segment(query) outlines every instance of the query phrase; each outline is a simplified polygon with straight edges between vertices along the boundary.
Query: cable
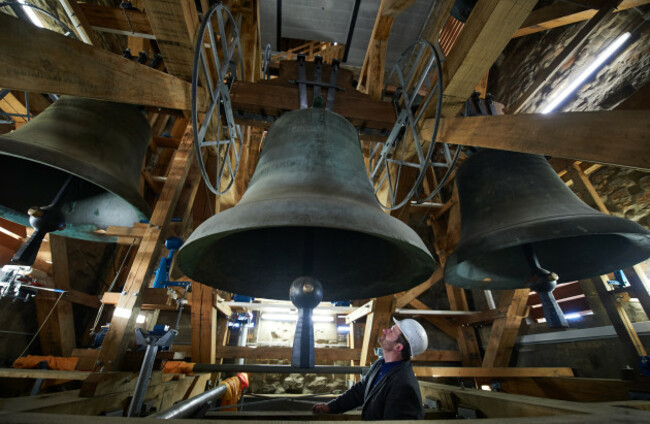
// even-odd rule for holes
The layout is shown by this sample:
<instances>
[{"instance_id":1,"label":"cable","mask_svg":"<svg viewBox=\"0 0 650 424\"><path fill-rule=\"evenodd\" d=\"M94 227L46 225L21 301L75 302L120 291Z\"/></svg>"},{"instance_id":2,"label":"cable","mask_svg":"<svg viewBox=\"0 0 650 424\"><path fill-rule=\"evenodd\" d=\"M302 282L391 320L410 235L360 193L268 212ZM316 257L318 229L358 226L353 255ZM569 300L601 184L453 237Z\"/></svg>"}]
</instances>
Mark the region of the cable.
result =
<instances>
[{"instance_id":1,"label":"cable","mask_svg":"<svg viewBox=\"0 0 650 424\"><path fill-rule=\"evenodd\" d=\"M106 291L106 292L110 292L114 287L120 275L122 270L126 263L129 257L130 252L132 248L135 243L136 239L134 238L125 255L119 268L116 273L114 278L110 285ZM93 325L90 332L91 337L95 335L95 330L98 324L104 309L105 304L103 302L99 308Z\"/></svg>"},{"instance_id":2,"label":"cable","mask_svg":"<svg viewBox=\"0 0 650 424\"><path fill-rule=\"evenodd\" d=\"M39 328L23 351L19 356L20 357L21 357L25 354L40 332L45 325L58 304L66 292L62 291L48 314Z\"/></svg>"}]
</instances>

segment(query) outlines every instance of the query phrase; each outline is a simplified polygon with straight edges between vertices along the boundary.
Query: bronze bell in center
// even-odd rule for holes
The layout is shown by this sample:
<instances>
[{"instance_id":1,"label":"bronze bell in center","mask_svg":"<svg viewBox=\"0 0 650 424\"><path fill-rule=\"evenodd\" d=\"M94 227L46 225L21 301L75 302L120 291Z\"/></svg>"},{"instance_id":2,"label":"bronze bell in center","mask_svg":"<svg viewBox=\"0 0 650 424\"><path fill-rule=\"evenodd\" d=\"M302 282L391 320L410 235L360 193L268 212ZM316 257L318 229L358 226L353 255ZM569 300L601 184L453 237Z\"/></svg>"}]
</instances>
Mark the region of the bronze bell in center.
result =
<instances>
[{"instance_id":1,"label":"bronze bell in center","mask_svg":"<svg viewBox=\"0 0 650 424\"><path fill-rule=\"evenodd\" d=\"M426 280L434 270L433 258L417 234L405 224L382 211L375 197L365 169L357 132L354 126L338 114L322 109L303 109L284 114L270 128L255 172L247 190L237 205L208 219L193 232L177 255L177 265L189 277L204 284L239 294L276 299L288 299L290 283L300 276L310 276L322 282L324 300L369 298L406 290Z\"/></svg>"}]
</instances>

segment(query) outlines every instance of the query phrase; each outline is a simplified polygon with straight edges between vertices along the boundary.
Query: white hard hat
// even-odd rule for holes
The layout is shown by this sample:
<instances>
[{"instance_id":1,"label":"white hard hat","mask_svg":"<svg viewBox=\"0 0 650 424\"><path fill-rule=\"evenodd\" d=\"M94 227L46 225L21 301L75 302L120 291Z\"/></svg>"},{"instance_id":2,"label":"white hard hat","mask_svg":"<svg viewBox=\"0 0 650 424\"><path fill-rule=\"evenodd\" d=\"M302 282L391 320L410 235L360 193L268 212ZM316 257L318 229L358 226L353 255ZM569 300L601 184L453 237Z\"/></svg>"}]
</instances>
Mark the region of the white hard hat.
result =
<instances>
[{"instance_id":1,"label":"white hard hat","mask_svg":"<svg viewBox=\"0 0 650 424\"><path fill-rule=\"evenodd\" d=\"M400 321L394 318L393 320L400 330L410 345L411 349L411 357L416 356L427 350L428 344L428 339L426 331L420 323L413 319L405 319Z\"/></svg>"}]
</instances>

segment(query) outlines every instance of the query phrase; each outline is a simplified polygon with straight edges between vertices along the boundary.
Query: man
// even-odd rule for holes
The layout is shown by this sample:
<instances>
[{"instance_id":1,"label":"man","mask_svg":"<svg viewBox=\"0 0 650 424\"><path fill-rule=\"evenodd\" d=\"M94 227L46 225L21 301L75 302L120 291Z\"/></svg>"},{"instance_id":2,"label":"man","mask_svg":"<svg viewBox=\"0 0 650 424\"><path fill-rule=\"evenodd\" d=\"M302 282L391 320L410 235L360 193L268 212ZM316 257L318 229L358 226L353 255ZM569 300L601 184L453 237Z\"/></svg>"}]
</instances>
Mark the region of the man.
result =
<instances>
[{"instance_id":1,"label":"man","mask_svg":"<svg viewBox=\"0 0 650 424\"><path fill-rule=\"evenodd\" d=\"M424 415L418 382L415 376L410 362L410 358L419 354L426 350L428 343L426 332L418 322L412 319L407 319L400 321L394 319L395 325L390 328L382 330L382 334L378 340L384 356L376 361L362 380L340 396L326 404L320 403L313 406L312 411L316 413L342 413L362 405L362 420L415 419L422 419Z\"/></svg>"}]
</instances>

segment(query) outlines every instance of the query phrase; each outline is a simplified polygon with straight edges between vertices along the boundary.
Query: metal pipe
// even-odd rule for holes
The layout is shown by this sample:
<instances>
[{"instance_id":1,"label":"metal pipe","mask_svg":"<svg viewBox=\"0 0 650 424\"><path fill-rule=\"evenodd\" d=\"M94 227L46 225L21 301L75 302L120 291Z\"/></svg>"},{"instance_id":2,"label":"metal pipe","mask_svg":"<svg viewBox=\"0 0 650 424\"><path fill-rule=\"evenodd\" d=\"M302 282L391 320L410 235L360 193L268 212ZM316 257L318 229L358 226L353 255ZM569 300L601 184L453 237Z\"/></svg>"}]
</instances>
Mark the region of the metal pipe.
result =
<instances>
[{"instance_id":1,"label":"metal pipe","mask_svg":"<svg viewBox=\"0 0 650 424\"><path fill-rule=\"evenodd\" d=\"M193 369L194 373L234 372L261 373L297 373L304 374L308 373L323 374L364 374L370 367L352 366L316 366L312 368L297 368L285 365L275 365L253 364L238 365L234 364L200 364L196 363Z\"/></svg>"},{"instance_id":2,"label":"metal pipe","mask_svg":"<svg viewBox=\"0 0 650 424\"><path fill-rule=\"evenodd\" d=\"M221 398L227 391L227 386L223 385L220 385L194 397L178 403L167 409L156 413L147 417L148 418L167 419L192 417L205 403Z\"/></svg>"},{"instance_id":3,"label":"metal pipe","mask_svg":"<svg viewBox=\"0 0 650 424\"><path fill-rule=\"evenodd\" d=\"M141 410L144 397L149 381L158 349L159 345L155 343L153 344L148 344L146 350L134 392L128 411L127 417L138 416Z\"/></svg>"}]
</instances>

